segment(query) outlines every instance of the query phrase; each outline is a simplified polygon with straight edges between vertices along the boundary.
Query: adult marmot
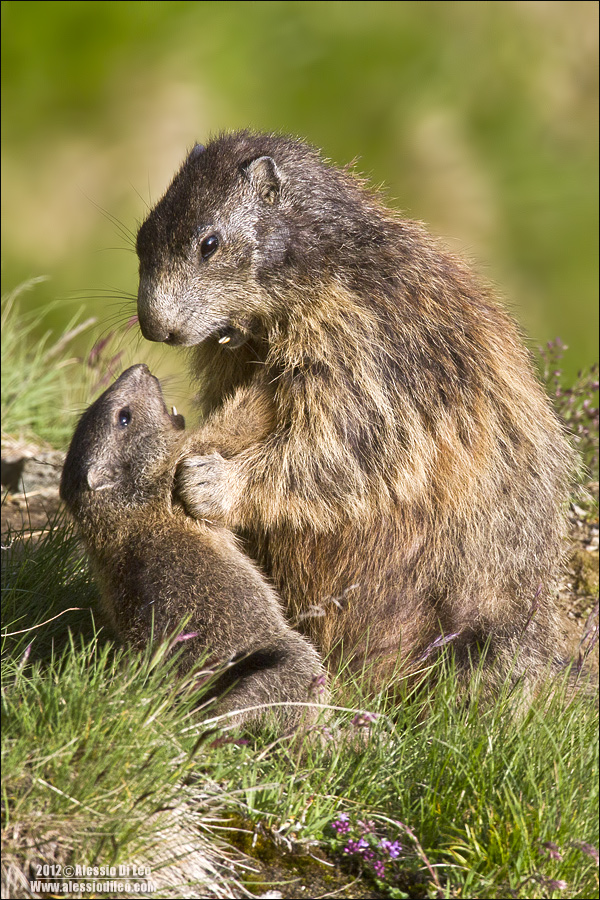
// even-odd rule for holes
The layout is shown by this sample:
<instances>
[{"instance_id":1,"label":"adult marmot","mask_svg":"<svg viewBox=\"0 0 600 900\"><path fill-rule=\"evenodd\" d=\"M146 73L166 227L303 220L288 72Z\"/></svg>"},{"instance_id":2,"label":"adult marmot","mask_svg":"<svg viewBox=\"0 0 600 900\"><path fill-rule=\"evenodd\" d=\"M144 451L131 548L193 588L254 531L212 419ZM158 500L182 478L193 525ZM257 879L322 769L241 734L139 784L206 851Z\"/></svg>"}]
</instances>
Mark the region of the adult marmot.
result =
<instances>
[{"instance_id":1,"label":"adult marmot","mask_svg":"<svg viewBox=\"0 0 600 900\"><path fill-rule=\"evenodd\" d=\"M351 173L329 165L308 145L282 136L245 132L224 135L192 150L166 192L138 231L139 280L138 309L142 333L150 340L194 348L193 361L205 423L188 441L188 458L180 469L179 493L190 512L246 535L250 552L272 578L292 618L323 652L369 664L388 676L399 656L417 658L442 633L453 637L459 660L476 657L486 643L498 677L503 677L517 648L521 651L515 672L540 670L561 649L553 612L552 580L559 558L574 455L536 377L514 323L464 264L440 248L420 225L392 213ZM260 413L265 417L266 435L259 437Z\"/></svg>"},{"instance_id":2,"label":"adult marmot","mask_svg":"<svg viewBox=\"0 0 600 900\"><path fill-rule=\"evenodd\" d=\"M113 627L124 640L138 647L171 635L186 617L184 652L180 661L184 670L206 655L214 668L229 664L212 686L212 694L223 695L218 711L241 711L233 718L237 723L259 720L271 704L291 704L274 709L287 726L298 724L307 712L302 704L319 699L317 685L322 679L323 668L313 646L285 623L278 599L251 561L239 549L231 532L192 520L172 498L173 481L183 425L182 417L167 413L159 383L142 364L129 369L83 413L74 435L62 473L61 494L79 527L100 584L103 603ZM314 718L314 710L308 710L308 718Z\"/></svg>"}]
</instances>

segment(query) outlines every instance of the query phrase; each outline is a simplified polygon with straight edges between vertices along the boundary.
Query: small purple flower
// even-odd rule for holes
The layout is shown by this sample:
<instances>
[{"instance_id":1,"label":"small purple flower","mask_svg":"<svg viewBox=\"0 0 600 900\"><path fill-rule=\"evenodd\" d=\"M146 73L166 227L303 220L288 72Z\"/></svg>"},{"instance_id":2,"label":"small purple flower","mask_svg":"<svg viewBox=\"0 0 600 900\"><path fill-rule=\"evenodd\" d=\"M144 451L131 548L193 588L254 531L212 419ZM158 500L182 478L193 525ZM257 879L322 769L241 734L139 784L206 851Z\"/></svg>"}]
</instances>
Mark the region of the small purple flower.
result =
<instances>
[{"instance_id":1,"label":"small purple flower","mask_svg":"<svg viewBox=\"0 0 600 900\"><path fill-rule=\"evenodd\" d=\"M365 727L374 722L378 720L378 714L366 711L357 713L351 721L351 724L356 727Z\"/></svg>"},{"instance_id":2,"label":"small purple flower","mask_svg":"<svg viewBox=\"0 0 600 900\"><path fill-rule=\"evenodd\" d=\"M350 840L345 848L343 852L350 855L353 854L359 854L364 852L364 850L368 849L368 844L366 840L361 837L358 841L354 841Z\"/></svg>"},{"instance_id":3,"label":"small purple flower","mask_svg":"<svg viewBox=\"0 0 600 900\"><path fill-rule=\"evenodd\" d=\"M563 857L559 850L558 846L553 842L548 841L543 843L542 846L546 853L553 859L558 861L562 861Z\"/></svg>"},{"instance_id":4,"label":"small purple flower","mask_svg":"<svg viewBox=\"0 0 600 900\"><path fill-rule=\"evenodd\" d=\"M190 632L188 633L181 633L173 639L173 644L177 643L182 642L196 638L199 634L199 632Z\"/></svg>"},{"instance_id":5,"label":"small purple flower","mask_svg":"<svg viewBox=\"0 0 600 900\"><path fill-rule=\"evenodd\" d=\"M323 674L319 675L313 675L309 689L309 695L317 694L321 694L324 692L326 684L326 676Z\"/></svg>"},{"instance_id":6,"label":"small purple flower","mask_svg":"<svg viewBox=\"0 0 600 900\"><path fill-rule=\"evenodd\" d=\"M385 865L383 861L378 860L373 863L373 867L375 874L378 878L383 878L385 874Z\"/></svg>"},{"instance_id":7,"label":"small purple flower","mask_svg":"<svg viewBox=\"0 0 600 900\"><path fill-rule=\"evenodd\" d=\"M375 828L374 822L370 820L364 820L366 821L359 820L357 823L360 828L362 829L363 833L369 833L374 832Z\"/></svg>"},{"instance_id":8,"label":"small purple flower","mask_svg":"<svg viewBox=\"0 0 600 900\"><path fill-rule=\"evenodd\" d=\"M110 332L107 336L101 339L95 343L87 358L87 364L90 368L95 364L97 359L103 350L114 336L114 332Z\"/></svg>"},{"instance_id":9,"label":"small purple flower","mask_svg":"<svg viewBox=\"0 0 600 900\"><path fill-rule=\"evenodd\" d=\"M379 847L385 852L387 852L390 858L394 859L398 858L401 852L402 848L398 841L394 841L393 843L386 839L384 839L379 842Z\"/></svg>"},{"instance_id":10,"label":"small purple flower","mask_svg":"<svg viewBox=\"0 0 600 900\"><path fill-rule=\"evenodd\" d=\"M560 890L566 890L568 887L568 883L563 880L549 879L545 882L545 886L551 891Z\"/></svg>"},{"instance_id":11,"label":"small purple flower","mask_svg":"<svg viewBox=\"0 0 600 900\"><path fill-rule=\"evenodd\" d=\"M339 834L346 834L349 830L350 826L348 814L340 813L337 820L336 820L331 823L331 827Z\"/></svg>"},{"instance_id":12,"label":"small purple flower","mask_svg":"<svg viewBox=\"0 0 600 900\"><path fill-rule=\"evenodd\" d=\"M392 843L389 849L390 858L395 859L399 857L401 852L402 848L398 841Z\"/></svg>"},{"instance_id":13,"label":"small purple flower","mask_svg":"<svg viewBox=\"0 0 600 900\"><path fill-rule=\"evenodd\" d=\"M584 842L574 842L574 846L575 846L583 853L591 857L595 862L597 866L599 862L599 854L598 849L594 846L588 843Z\"/></svg>"}]
</instances>

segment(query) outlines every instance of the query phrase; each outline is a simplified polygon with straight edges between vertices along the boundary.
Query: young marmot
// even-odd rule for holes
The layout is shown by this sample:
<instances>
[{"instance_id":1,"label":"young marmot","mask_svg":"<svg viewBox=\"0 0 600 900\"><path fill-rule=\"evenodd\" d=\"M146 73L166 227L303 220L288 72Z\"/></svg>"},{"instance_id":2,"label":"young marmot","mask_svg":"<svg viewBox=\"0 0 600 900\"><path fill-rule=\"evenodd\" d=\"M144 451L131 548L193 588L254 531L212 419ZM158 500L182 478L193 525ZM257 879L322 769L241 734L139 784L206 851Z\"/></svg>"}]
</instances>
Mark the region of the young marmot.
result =
<instances>
[{"instance_id":1,"label":"young marmot","mask_svg":"<svg viewBox=\"0 0 600 900\"><path fill-rule=\"evenodd\" d=\"M560 650L551 585L561 553L565 509L574 465L573 454L536 376L514 323L464 264L440 248L420 225L391 213L353 174L327 164L306 144L280 136L242 132L222 136L191 151L166 193L140 227L137 242L140 275L138 308L141 331L150 340L195 348L193 358L206 424L188 438L187 458L180 468L179 493L189 512L245 534L252 553L276 585L290 616L323 652L372 665L388 676L398 658L418 658L440 634L452 636L459 660L477 659L481 646L488 644L489 677L503 678L517 649L521 654L513 672L539 672ZM258 439L260 408L270 423L265 437Z\"/></svg>"},{"instance_id":2,"label":"young marmot","mask_svg":"<svg viewBox=\"0 0 600 900\"><path fill-rule=\"evenodd\" d=\"M83 414L74 434L63 469L60 493L79 527L100 585L103 604L114 629L125 641L140 647L172 634L186 617L184 652L180 661L184 670L206 655L212 668L229 664L215 683L213 693L225 693L218 706L220 712L240 710L236 723L257 720L267 711L249 709L262 704L299 702L275 710L288 726L297 724L306 712L301 703L311 700L312 686L322 681L322 664L310 643L286 624L276 595L250 560L241 552L231 532L192 520L172 498L173 480L183 424L182 416L168 414L159 383L144 365L136 365L124 372Z\"/></svg>"}]
</instances>

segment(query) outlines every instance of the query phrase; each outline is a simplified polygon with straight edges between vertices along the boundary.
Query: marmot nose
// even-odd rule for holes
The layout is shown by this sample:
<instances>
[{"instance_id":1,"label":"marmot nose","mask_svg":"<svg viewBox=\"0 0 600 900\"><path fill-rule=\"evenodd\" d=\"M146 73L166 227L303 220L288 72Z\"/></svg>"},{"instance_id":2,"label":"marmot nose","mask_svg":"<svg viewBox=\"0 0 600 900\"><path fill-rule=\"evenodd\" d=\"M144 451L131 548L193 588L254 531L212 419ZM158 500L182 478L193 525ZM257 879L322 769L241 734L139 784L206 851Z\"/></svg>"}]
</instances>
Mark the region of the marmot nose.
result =
<instances>
[{"instance_id":1,"label":"marmot nose","mask_svg":"<svg viewBox=\"0 0 600 900\"><path fill-rule=\"evenodd\" d=\"M159 286L147 277L140 277L137 301L138 322L143 336L148 340L155 342L165 342L173 335L173 329L166 301Z\"/></svg>"},{"instance_id":2,"label":"marmot nose","mask_svg":"<svg viewBox=\"0 0 600 900\"><path fill-rule=\"evenodd\" d=\"M171 338L172 333L166 325L156 321L139 311L138 316L140 329L144 338L150 341L157 342L166 342Z\"/></svg>"},{"instance_id":3,"label":"marmot nose","mask_svg":"<svg viewBox=\"0 0 600 900\"><path fill-rule=\"evenodd\" d=\"M122 373L118 380L121 383L128 381L139 381L149 376L153 377L147 365L143 363L139 364L136 364L130 367Z\"/></svg>"}]
</instances>

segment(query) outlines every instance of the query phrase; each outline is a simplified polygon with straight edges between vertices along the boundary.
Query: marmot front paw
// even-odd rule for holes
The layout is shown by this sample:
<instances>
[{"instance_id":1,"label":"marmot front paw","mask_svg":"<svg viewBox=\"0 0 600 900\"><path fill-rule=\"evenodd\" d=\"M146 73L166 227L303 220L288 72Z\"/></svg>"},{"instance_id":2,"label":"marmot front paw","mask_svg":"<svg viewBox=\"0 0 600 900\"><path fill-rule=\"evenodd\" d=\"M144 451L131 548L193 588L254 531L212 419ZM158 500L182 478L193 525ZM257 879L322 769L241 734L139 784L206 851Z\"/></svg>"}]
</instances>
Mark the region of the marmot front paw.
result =
<instances>
[{"instance_id":1,"label":"marmot front paw","mask_svg":"<svg viewBox=\"0 0 600 900\"><path fill-rule=\"evenodd\" d=\"M206 455L188 457L179 464L176 475L175 490L188 514L197 519L205 519L211 522L222 522L226 518L231 506L231 500L228 489L227 470L230 464L217 451Z\"/></svg>"}]
</instances>

